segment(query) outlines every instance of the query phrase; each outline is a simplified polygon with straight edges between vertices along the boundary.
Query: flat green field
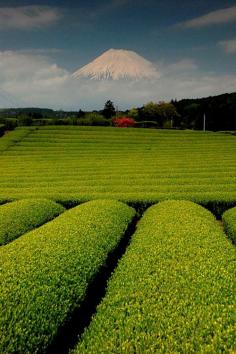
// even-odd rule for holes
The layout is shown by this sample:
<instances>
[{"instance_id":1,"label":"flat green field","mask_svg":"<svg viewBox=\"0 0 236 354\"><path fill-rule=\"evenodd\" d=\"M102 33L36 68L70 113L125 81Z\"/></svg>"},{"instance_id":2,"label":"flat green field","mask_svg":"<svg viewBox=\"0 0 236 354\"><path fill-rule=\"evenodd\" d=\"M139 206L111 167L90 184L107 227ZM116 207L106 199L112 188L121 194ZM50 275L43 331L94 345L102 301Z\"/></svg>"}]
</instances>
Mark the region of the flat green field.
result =
<instances>
[{"instance_id":1,"label":"flat green field","mask_svg":"<svg viewBox=\"0 0 236 354\"><path fill-rule=\"evenodd\" d=\"M85 127L64 127L19 128L0 139L1 166L0 185L0 201L18 199L29 197L46 197L61 202L73 201L78 202L101 198L112 198L127 202L143 202L152 203L165 199L186 199L204 203L209 201L228 202L236 202L236 137L220 133L188 131L172 131L145 129L128 129Z\"/></svg>"}]
</instances>

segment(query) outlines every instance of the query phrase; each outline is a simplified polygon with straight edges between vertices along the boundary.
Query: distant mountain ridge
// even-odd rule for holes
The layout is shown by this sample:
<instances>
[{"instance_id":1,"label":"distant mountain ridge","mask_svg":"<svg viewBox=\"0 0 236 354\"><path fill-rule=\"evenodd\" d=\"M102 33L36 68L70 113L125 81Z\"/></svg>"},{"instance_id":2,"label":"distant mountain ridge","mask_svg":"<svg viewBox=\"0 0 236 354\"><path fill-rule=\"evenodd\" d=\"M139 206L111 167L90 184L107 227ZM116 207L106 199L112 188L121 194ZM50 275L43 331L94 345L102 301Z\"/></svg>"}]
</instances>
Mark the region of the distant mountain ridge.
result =
<instances>
[{"instance_id":1,"label":"distant mountain ridge","mask_svg":"<svg viewBox=\"0 0 236 354\"><path fill-rule=\"evenodd\" d=\"M110 49L98 57L88 64L73 73L72 78L79 79L83 78L93 80L136 80L150 79L159 78L159 74L158 71L152 63L144 58L133 51L121 49Z\"/></svg>"}]
</instances>

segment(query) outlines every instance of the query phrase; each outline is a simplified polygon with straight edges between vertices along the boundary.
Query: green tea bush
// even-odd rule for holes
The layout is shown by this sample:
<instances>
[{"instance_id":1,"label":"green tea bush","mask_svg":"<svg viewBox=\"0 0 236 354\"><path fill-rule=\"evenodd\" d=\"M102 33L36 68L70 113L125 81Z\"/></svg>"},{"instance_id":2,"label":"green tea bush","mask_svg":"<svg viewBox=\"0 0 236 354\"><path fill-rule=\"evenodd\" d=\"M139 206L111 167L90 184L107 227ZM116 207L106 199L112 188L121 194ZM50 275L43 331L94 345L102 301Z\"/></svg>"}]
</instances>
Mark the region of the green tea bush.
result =
<instances>
[{"instance_id":1,"label":"green tea bush","mask_svg":"<svg viewBox=\"0 0 236 354\"><path fill-rule=\"evenodd\" d=\"M85 200L105 198L118 200L130 203L152 204L165 199L186 199L203 204L220 214L226 208L236 203L236 141L235 136L219 133L148 129L118 129L111 127L63 126L25 127L26 133L17 139L13 139L15 135L23 131L18 128L0 139L0 152L3 141L10 143L4 146L4 151L1 155L0 200L31 198L48 198L58 201L66 200L80 203Z\"/></svg>"},{"instance_id":2,"label":"green tea bush","mask_svg":"<svg viewBox=\"0 0 236 354\"><path fill-rule=\"evenodd\" d=\"M0 153L6 150L20 142L23 139L33 131L36 129L34 127L30 128L22 127L20 128L18 128L12 132L4 136L0 139Z\"/></svg>"},{"instance_id":3,"label":"green tea bush","mask_svg":"<svg viewBox=\"0 0 236 354\"><path fill-rule=\"evenodd\" d=\"M236 242L236 207L234 207L224 212L222 219L224 226L225 231L228 236L234 241L232 242Z\"/></svg>"},{"instance_id":4,"label":"green tea bush","mask_svg":"<svg viewBox=\"0 0 236 354\"><path fill-rule=\"evenodd\" d=\"M86 295L86 290L106 261L108 254L116 248L134 215L135 211L126 205L116 201L101 200L85 203L64 213L54 220L33 231L26 234L0 249L0 334L0 353L44 353L59 329L68 319L75 309L79 308Z\"/></svg>"},{"instance_id":5,"label":"green tea bush","mask_svg":"<svg viewBox=\"0 0 236 354\"><path fill-rule=\"evenodd\" d=\"M66 210L62 206L52 201L44 199L25 199L6 204L0 206L0 245L6 244L23 234L51 220Z\"/></svg>"},{"instance_id":6,"label":"green tea bush","mask_svg":"<svg viewBox=\"0 0 236 354\"><path fill-rule=\"evenodd\" d=\"M236 294L235 283L236 269L235 265L236 251L223 232L211 213L200 206L188 201L164 201L148 209L139 223L128 249L119 264L108 284L107 293L97 310L92 321L75 350L76 353L225 353L235 352L235 316Z\"/></svg>"}]
</instances>

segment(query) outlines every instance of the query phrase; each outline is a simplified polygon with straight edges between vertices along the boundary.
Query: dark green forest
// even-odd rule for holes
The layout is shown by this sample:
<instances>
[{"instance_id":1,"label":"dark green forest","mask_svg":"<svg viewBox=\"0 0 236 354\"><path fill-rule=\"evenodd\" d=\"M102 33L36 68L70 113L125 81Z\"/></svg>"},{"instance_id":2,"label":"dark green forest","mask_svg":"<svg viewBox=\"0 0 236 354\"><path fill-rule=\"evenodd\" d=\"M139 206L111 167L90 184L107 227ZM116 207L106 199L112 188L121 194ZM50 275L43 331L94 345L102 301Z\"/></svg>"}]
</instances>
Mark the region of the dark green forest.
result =
<instances>
[{"instance_id":1,"label":"dark green forest","mask_svg":"<svg viewBox=\"0 0 236 354\"><path fill-rule=\"evenodd\" d=\"M198 99L185 99L178 101L172 101L180 115L180 117L176 119L176 126L182 126L188 128L198 129L202 129L203 123L203 115L206 114L206 129L215 131L222 130L236 130L236 93L226 94Z\"/></svg>"}]
</instances>

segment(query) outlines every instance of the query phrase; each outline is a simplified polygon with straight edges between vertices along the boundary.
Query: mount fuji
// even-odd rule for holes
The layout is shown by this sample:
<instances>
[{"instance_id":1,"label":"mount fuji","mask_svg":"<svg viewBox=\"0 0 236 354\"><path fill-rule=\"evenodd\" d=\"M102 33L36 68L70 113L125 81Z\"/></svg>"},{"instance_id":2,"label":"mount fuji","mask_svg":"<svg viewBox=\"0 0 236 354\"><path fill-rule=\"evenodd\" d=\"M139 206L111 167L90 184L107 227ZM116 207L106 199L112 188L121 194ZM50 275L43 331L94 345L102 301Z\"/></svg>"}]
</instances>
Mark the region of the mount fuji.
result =
<instances>
[{"instance_id":1,"label":"mount fuji","mask_svg":"<svg viewBox=\"0 0 236 354\"><path fill-rule=\"evenodd\" d=\"M76 79L87 79L99 81L106 80L112 80L116 81L121 80L136 80L134 81L143 80L158 79L160 76L158 71L152 63L136 53L136 52L127 50L119 49L110 49L101 55L88 64L73 73L72 77Z\"/></svg>"}]
</instances>

